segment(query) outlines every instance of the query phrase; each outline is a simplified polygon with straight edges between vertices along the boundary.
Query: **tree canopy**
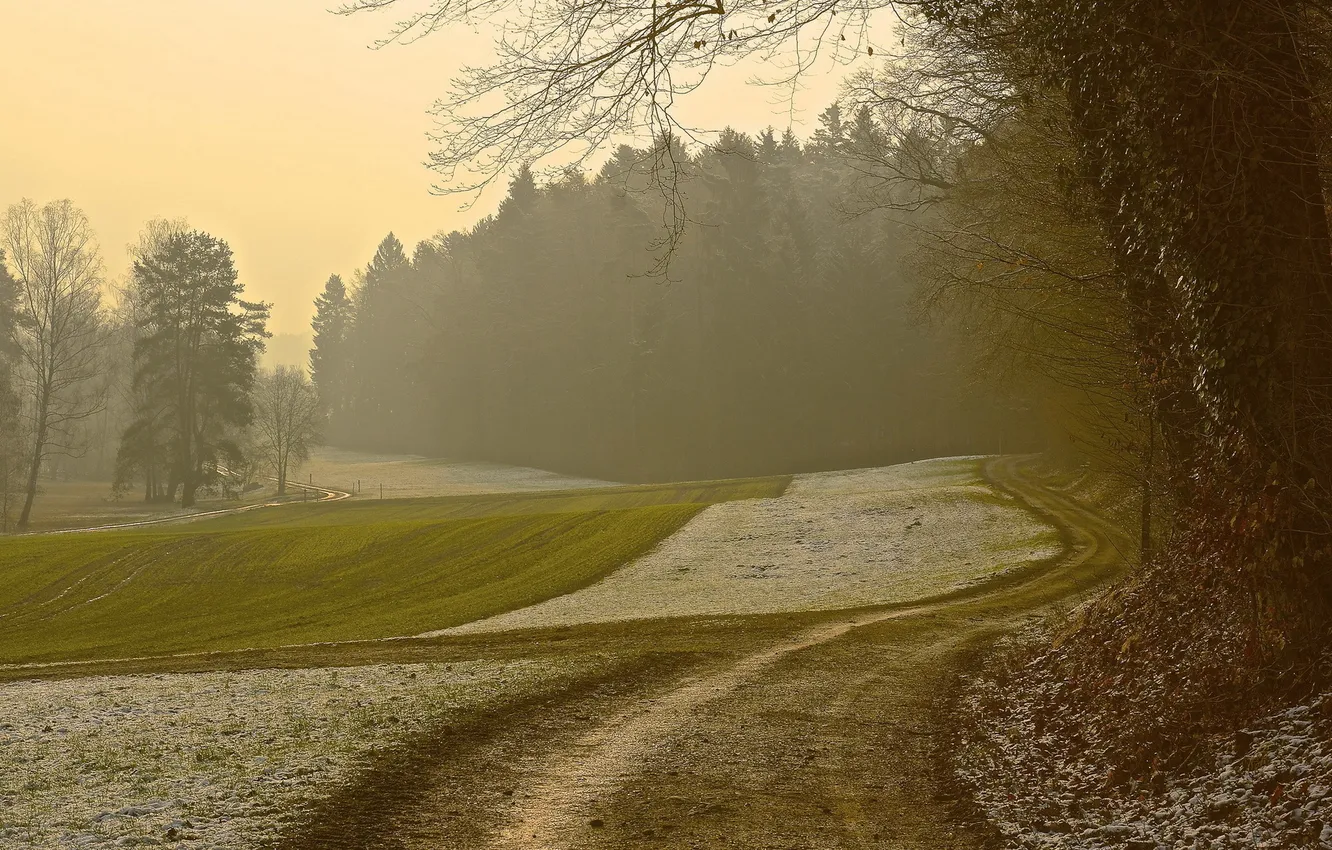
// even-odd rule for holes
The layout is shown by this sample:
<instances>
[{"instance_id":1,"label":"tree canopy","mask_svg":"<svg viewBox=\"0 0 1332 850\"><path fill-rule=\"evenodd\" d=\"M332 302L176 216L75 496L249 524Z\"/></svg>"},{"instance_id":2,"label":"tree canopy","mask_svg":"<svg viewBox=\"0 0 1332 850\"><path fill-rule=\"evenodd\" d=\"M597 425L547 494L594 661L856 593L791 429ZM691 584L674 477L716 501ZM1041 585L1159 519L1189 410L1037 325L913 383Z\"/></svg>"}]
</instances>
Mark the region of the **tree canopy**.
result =
<instances>
[{"instance_id":1,"label":"tree canopy","mask_svg":"<svg viewBox=\"0 0 1332 850\"><path fill-rule=\"evenodd\" d=\"M915 324L912 283L901 271L901 258L910 249L909 226L883 210L847 222L836 210L858 170L843 150L727 131L715 147L677 156L700 225L679 245L671 283L643 277L647 250L665 230L650 193L652 150L623 148L594 177L571 171L541 187L528 169L519 171L497 213L466 233L452 233L421 243L408 260L395 237L387 237L358 279L343 340L327 333L338 299L326 290L317 302L316 382L330 414L329 439L336 444L514 462L619 480L675 480L883 463L923 456L1033 446L1040 441L1023 418L968 383L949 347ZM351 375L345 396L323 374Z\"/></svg>"}]
</instances>

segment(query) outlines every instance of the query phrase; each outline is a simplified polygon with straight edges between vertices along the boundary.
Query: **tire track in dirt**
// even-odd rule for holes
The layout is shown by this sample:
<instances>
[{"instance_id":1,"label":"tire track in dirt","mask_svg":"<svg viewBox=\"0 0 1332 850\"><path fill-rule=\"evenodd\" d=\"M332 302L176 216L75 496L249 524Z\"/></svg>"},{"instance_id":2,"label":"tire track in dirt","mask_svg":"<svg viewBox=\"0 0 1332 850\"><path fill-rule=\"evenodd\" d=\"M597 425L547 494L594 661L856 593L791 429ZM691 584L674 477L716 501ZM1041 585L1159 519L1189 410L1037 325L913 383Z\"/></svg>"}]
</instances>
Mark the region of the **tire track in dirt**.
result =
<instances>
[{"instance_id":1,"label":"tire track in dirt","mask_svg":"<svg viewBox=\"0 0 1332 850\"><path fill-rule=\"evenodd\" d=\"M503 850L561 850L569 844L567 834L577 814L621 784L633 771L624 769L642 761L654 743L672 735L708 703L723 697L790 654L840 637L853 629L890 618L912 616L917 608L872 614L809 628L794 638L743 658L733 666L718 673L691 678L668 694L625 710L577 740L569 752L558 755L527 788L526 802L512 814L514 822L503 830L492 845Z\"/></svg>"},{"instance_id":2,"label":"tire track in dirt","mask_svg":"<svg viewBox=\"0 0 1332 850\"><path fill-rule=\"evenodd\" d=\"M613 835L601 818L591 817L608 798L623 797L628 790L662 800L681 800L681 795L645 787L644 766L670 749L717 705L748 689L761 689L788 673L777 668L799 667L801 656L815 654L853 633L945 613L960 622L951 635L926 628L927 638L904 639L893 660L912 682L897 686L899 691L915 688L910 694L891 694L894 684L875 677L873 660L837 689L826 723L846 722L850 707L862 701L859 694L875 687L889 692L890 702L920 710L920 701L935 692L965 646L992 638L1033 610L1087 586L1076 574L1091 560L1103 570L1116 558L1108 524L1082 507L1023 479L1017 470L1018 458L1000 458L987 463L987 477L1062 529L1068 550L1060 559L1024 578L996 580L992 586L907 607L858 612L810 627L793 636L745 655L726 668L688 677L670 690L622 709L566 745L558 746L528 770L510 809L484 846L507 850L559 850L587 846L619 846L618 842L642 836ZM827 773L832 795L853 801L838 807L839 827L846 834L838 846L881 846L868 814L847 790L853 784L848 767ZM914 789L900 776L884 786L899 798L886 809L909 813ZM966 621L985 618L953 616L968 606L993 604L1002 609L1000 620L966 626ZM802 700L821 678L837 680L837 668L805 669ZM887 725L909 726L911 721L889 716L880 721ZM772 745L772 736L762 730L754 736L762 746ZM935 847L928 840L903 846ZM891 639L883 649L893 652Z\"/></svg>"}]
</instances>

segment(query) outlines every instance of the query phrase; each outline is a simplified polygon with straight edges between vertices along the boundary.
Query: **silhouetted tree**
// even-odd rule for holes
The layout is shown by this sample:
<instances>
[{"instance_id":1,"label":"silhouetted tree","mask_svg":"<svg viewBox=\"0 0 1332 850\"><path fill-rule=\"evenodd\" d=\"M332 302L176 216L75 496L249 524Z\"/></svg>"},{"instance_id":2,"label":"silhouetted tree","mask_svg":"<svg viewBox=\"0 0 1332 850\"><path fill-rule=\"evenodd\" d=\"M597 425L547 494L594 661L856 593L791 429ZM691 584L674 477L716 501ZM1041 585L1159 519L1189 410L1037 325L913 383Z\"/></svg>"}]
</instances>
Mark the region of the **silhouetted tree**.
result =
<instances>
[{"instance_id":1,"label":"silhouetted tree","mask_svg":"<svg viewBox=\"0 0 1332 850\"><path fill-rule=\"evenodd\" d=\"M312 323L314 348L310 352L310 376L327 415L337 417L347 407L350 360L348 348L352 330L352 305L342 278L335 274L329 277L322 292L315 300L315 315Z\"/></svg>"},{"instance_id":2,"label":"silhouetted tree","mask_svg":"<svg viewBox=\"0 0 1332 850\"><path fill-rule=\"evenodd\" d=\"M278 483L278 495L286 495L289 472L295 471L309 456L309 450L320 439L320 402L312 383L303 370L288 366L278 366L275 370L260 372L253 390L253 425L259 450L273 471Z\"/></svg>"},{"instance_id":3,"label":"silhouetted tree","mask_svg":"<svg viewBox=\"0 0 1332 850\"><path fill-rule=\"evenodd\" d=\"M142 311L138 318L141 335L135 346L135 384L161 401L172 415L174 458L170 491L181 488L181 505L191 507L210 467L231 450L233 430L249 424L252 414L250 393L254 382L257 356L267 335L268 304L244 301L230 249L226 242L196 230L169 236L158 250L134 264L135 283Z\"/></svg>"},{"instance_id":4,"label":"silhouetted tree","mask_svg":"<svg viewBox=\"0 0 1332 850\"><path fill-rule=\"evenodd\" d=\"M19 376L29 446L26 493L17 524L23 530L28 524L43 463L49 456L79 451L77 425L100 410L102 399L92 381L97 373L103 339L100 313L102 273L101 261L87 216L66 199L39 206L26 199L8 209L0 235L18 291L17 347L19 354Z\"/></svg>"},{"instance_id":5,"label":"silhouetted tree","mask_svg":"<svg viewBox=\"0 0 1332 850\"><path fill-rule=\"evenodd\" d=\"M839 150L846 142L846 129L842 121L840 105L835 101L818 116L819 126L815 131L811 140L811 144L826 153Z\"/></svg>"},{"instance_id":6,"label":"silhouetted tree","mask_svg":"<svg viewBox=\"0 0 1332 850\"><path fill-rule=\"evenodd\" d=\"M130 279L120 292L116 310L118 326L111 348L130 364L129 374L120 378L117 388L124 414L121 423L112 490L118 493L127 490L138 480L142 480L145 502L166 498L175 456L172 400L156 382L136 380L133 365L137 343L148 331L142 295L133 272L133 262L146 260L165 248L168 238L190 232L188 222L183 219L156 219L148 222L140 233L138 241L130 246L131 266Z\"/></svg>"},{"instance_id":7,"label":"silhouetted tree","mask_svg":"<svg viewBox=\"0 0 1332 850\"><path fill-rule=\"evenodd\" d=\"M4 249L0 249L0 531L8 531L16 504L22 493L24 457L22 425L20 414L20 400L15 373L18 351L16 332L18 286L6 268Z\"/></svg>"}]
</instances>

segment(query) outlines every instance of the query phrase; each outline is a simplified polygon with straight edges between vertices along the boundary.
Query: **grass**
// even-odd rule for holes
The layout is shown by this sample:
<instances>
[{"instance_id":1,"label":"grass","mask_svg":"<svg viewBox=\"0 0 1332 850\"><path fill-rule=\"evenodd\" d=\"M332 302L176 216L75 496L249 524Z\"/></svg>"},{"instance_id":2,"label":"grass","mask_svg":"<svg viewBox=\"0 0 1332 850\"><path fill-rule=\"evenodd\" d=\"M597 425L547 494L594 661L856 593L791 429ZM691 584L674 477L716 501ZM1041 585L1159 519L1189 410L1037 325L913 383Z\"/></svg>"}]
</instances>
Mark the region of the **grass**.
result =
<instances>
[{"instance_id":1,"label":"grass","mask_svg":"<svg viewBox=\"0 0 1332 850\"><path fill-rule=\"evenodd\" d=\"M0 663L41 662L240 649L409 635L459 624L548 599L590 585L676 531L708 503L781 493L788 479L738 481L491 496L292 505L150 531L115 531L65 536L33 536L0 540Z\"/></svg>"},{"instance_id":2,"label":"grass","mask_svg":"<svg viewBox=\"0 0 1332 850\"><path fill-rule=\"evenodd\" d=\"M130 492L120 499L113 498L111 481L41 479L28 530L36 532L130 522L187 513L174 504L144 503L141 492ZM233 507L274 496L271 489L249 493L244 501L230 500L206 496L201 498L197 509L204 510ZM12 531L22 505L21 495L16 503L11 502L10 531Z\"/></svg>"},{"instance_id":3,"label":"grass","mask_svg":"<svg viewBox=\"0 0 1332 850\"><path fill-rule=\"evenodd\" d=\"M417 522L547 513L603 511L686 504L704 505L743 499L781 496L791 481L791 475L761 478L663 484L635 485L567 490L382 500L369 499L340 502L291 504L280 512L262 511L220 517L198 522L199 527L208 529L340 525L402 521Z\"/></svg>"},{"instance_id":4,"label":"grass","mask_svg":"<svg viewBox=\"0 0 1332 850\"><path fill-rule=\"evenodd\" d=\"M103 533L60 538L26 537L5 543L4 584L0 594L0 659L7 662L145 655L408 635L464 622L530 604L586 586L647 549L688 521L701 508L693 504L614 511L540 514L426 522L381 522L342 526L269 527L230 531Z\"/></svg>"}]
</instances>

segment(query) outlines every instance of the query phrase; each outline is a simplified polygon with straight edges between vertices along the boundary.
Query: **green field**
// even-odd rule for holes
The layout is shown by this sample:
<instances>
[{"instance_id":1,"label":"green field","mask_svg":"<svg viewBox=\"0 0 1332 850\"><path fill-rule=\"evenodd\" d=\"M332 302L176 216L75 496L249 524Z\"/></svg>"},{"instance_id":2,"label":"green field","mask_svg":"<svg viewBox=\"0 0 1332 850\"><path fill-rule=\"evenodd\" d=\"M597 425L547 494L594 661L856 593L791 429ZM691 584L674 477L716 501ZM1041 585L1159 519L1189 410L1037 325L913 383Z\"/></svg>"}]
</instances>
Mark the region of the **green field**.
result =
<instances>
[{"instance_id":1,"label":"green field","mask_svg":"<svg viewBox=\"0 0 1332 850\"><path fill-rule=\"evenodd\" d=\"M280 526L342 525L394 521L432 521L532 514L618 510L668 505L699 504L703 505L742 499L781 496L790 482L791 475L760 478L640 485L626 485L602 488L385 500L370 499L335 502L291 504L279 512L263 511L225 516L200 522L198 527L211 529Z\"/></svg>"},{"instance_id":2,"label":"green field","mask_svg":"<svg viewBox=\"0 0 1332 850\"><path fill-rule=\"evenodd\" d=\"M651 548L712 502L781 494L789 479L773 479L514 495L290 505L164 529L11 538L0 541L0 663L127 657L408 635L455 625L530 604L584 587Z\"/></svg>"}]
</instances>

